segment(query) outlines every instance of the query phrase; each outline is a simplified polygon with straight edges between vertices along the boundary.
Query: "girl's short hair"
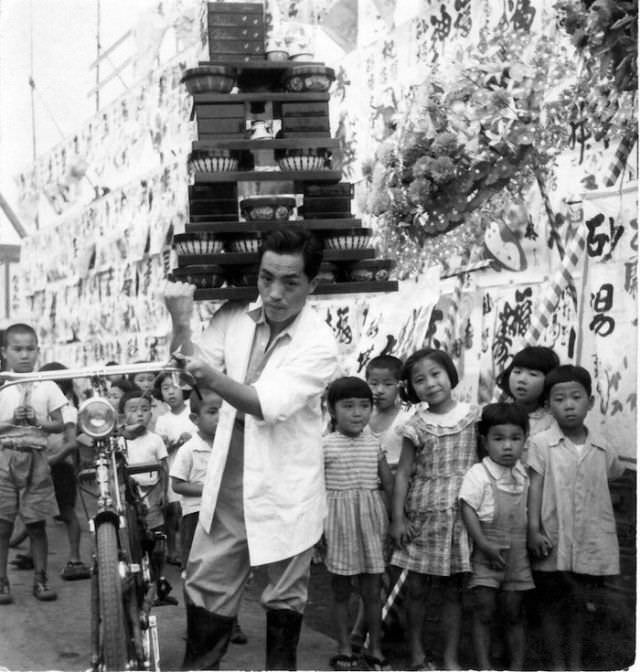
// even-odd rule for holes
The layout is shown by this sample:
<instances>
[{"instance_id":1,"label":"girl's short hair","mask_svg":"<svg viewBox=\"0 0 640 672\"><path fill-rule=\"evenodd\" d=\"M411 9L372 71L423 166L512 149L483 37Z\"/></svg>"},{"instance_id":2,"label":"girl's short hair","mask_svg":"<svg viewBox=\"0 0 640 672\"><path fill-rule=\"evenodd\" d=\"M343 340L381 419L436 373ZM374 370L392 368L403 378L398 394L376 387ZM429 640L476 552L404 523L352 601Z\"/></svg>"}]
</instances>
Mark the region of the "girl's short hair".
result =
<instances>
[{"instance_id":1,"label":"girl's short hair","mask_svg":"<svg viewBox=\"0 0 640 672\"><path fill-rule=\"evenodd\" d=\"M446 372L451 384L452 389L456 387L459 381L458 372L450 356L442 350L430 348L422 348L409 356L404 365L402 370L401 379L403 383L400 388L400 396L403 401L414 404L422 402L417 395L411 383L411 374L414 367L417 363L423 359L430 359L442 367Z\"/></svg>"},{"instance_id":2,"label":"girl's short hair","mask_svg":"<svg viewBox=\"0 0 640 672\"><path fill-rule=\"evenodd\" d=\"M527 411L520 404L499 402L488 404L483 408L480 421L478 423L478 434L485 437L488 433L490 428L497 425L511 424L522 428L526 435L529 431L529 420Z\"/></svg>"},{"instance_id":3,"label":"girl's short hair","mask_svg":"<svg viewBox=\"0 0 640 672\"><path fill-rule=\"evenodd\" d=\"M510 364L498 377L496 382L499 388L508 396L512 396L509 387L509 378L514 368L526 368L541 371L545 376L551 371L560 365L560 361L558 356L553 349L545 346L527 346L515 354Z\"/></svg>"},{"instance_id":4,"label":"girl's short hair","mask_svg":"<svg viewBox=\"0 0 640 672\"><path fill-rule=\"evenodd\" d=\"M364 398L369 399L373 404L373 395L370 387L363 379L353 376L345 376L332 381L329 385L327 393L327 402L330 412L334 409L337 402L344 399L353 398Z\"/></svg>"},{"instance_id":5,"label":"girl's short hair","mask_svg":"<svg viewBox=\"0 0 640 672\"><path fill-rule=\"evenodd\" d=\"M592 381L591 376L588 370L580 366L570 365L562 365L549 372L545 379L544 392L544 398L548 400L552 387L557 384L569 382L576 382L584 388L590 398L592 394Z\"/></svg>"}]
</instances>

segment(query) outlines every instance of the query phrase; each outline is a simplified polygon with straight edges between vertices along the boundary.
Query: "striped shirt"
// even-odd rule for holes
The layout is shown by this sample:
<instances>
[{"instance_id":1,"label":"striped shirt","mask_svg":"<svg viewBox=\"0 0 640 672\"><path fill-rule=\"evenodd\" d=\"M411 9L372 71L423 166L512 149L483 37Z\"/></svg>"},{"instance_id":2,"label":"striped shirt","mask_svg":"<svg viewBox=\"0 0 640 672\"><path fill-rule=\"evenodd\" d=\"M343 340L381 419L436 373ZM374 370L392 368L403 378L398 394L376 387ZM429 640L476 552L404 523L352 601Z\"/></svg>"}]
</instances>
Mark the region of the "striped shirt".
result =
<instances>
[{"instance_id":1,"label":"striped shirt","mask_svg":"<svg viewBox=\"0 0 640 672\"><path fill-rule=\"evenodd\" d=\"M379 440L374 436L369 427L365 428L357 437L350 437L336 431L324 437L323 441L325 472L326 490L374 490L379 489L378 464L383 455Z\"/></svg>"}]
</instances>

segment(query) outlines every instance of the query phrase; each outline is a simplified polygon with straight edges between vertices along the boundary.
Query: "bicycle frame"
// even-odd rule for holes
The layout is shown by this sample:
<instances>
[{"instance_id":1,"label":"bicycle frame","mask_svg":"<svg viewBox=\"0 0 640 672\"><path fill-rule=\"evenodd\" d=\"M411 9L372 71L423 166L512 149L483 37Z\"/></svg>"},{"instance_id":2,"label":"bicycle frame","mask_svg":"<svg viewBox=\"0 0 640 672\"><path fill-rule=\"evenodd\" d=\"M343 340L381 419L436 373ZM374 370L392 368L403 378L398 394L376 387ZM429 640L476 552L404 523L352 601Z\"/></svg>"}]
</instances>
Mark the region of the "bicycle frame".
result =
<instances>
[{"instance_id":1,"label":"bicycle frame","mask_svg":"<svg viewBox=\"0 0 640 672\"><path fill-rule=\"evenodd\" d=\"M149 613L156 596L156 584L152 576L149 552L149 534L144 522L143 500L136 484L130 477L136 473L149 473L160 469L158 464L127 465L126 443L123 438L115 435L115 422L110 433L92 440L94 455L91 468L85 469L78 475L82 502L94 542L91 611L91 669L95 672L129 669L159 670L159 644L156 617ZM77 378L91 378L95 389L105 389L105 377L148 372L171 373L178 376L183 372L177 367L155 363L146 363L121 366L69 369L21 374L0 372L4 384L0 389L15 384ZM84 497L87 493L96 499L96 514L90 517ZM88 488L88 481L95 482L95 493ZM82 409L97 397L92 397L81 405ZM99 402L107 402L99 396Z\"/></svg>"}]
</instances>

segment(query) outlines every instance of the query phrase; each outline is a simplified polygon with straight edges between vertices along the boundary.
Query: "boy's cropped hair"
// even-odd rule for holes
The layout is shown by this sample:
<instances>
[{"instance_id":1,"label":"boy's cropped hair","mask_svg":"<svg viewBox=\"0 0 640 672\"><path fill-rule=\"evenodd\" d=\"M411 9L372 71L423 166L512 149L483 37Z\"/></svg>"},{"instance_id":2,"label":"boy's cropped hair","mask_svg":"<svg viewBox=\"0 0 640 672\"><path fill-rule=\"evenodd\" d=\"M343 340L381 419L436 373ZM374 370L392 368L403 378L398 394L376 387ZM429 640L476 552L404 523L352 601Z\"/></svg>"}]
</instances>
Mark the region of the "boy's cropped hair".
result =
<instances>
[{"instance_id":1,"label":"boy's cropped hair","mask_svg":"<svg viewBox=\"0 0 640 672\"><path fill-rule=\"evenodd\" d=\"M15 323L6 328L3 333L2 338L2 346L7 348L9 341L9 336L13 334L28 334L32 335L37 343L38 341L37 334L34 328L28 324L22 323Z\"/></svg>"},{"instance_id":2,"label":"boy's cropped hair","mask_svg":"<svg viewBox=\"0 0 640 672\"><path fill-rule=\"evenodd\" d=\"M334 409L337 402L344 399L355 398L366 398L373 403L373 394L370 387L363 379L353 376L346 376L337 379L330 383L327 393L327 403L330 410Z\"/></svg>"},{"instance_id":3,"label":"boy's cropped hair","mask_svg":"<svg viewBox=\"0 0 640 672\"><path fill-rule=\"evenodd\" d=\"M591 397L592 393L592 381L590 373L584 367L573 365L563 365L554 369L546 376L545 380L544 395L548 401L553 385L570 382L577 382L585 389L587 396Z\"/></svg>"},{"instance_id":4,"label":"boy's cropped hair","mask_svg":"<svg viewBox=\"0 0 640 672\"><path fill-rule=\"evenodd\" d=\"M125 394L139 388L125 378L121 378L111 383L110 388L118 388Z\"/></svg>"},{"instance_id":5,"label":"boy's cropped hair","mask_svg":"<svg viewBox=\"0 0 640 672\"><path fill-rule=\"evenodd\" d=\"M401 378L403 363L399 358L391 355L380 355L370 360L366 367L365 374L365 378L369 378L370 374L373 369L383 369L389 371L395 379L399 381Z\"/></svg>"},{"instance_id":6,"label":"boy's cropped hair","mask_svg":"<svg viewBox=\"0 0 640 672\"><path fill-rule=\"evenodd\" d=\"M509 378L514 368L526 368L540 371L545 375L560 365L560 361L558 356L553 349L546 346L527 346L515 354L510 364L498 377L496 382L499 388L507 395L511 397L511 392L509 388Z\"/></svg>"},{"instance_id":7,"label":"boy's cropped hair","mask_svg":"<svg viewBox=\"0 0 640 672\"><path fill-rule=\"evenodd\" d=\"M518 404L501 402L488 404L483 408L480 421L478 423L478 434L486 437L491 427L499 425L514 425L522 428L525 435L529 433L529 420L527 411Z\"/></svg>"},{"instance_id":8,"label":"boy's cropped hair","mask_svg":"<svg viewBox=\"0 0 640 672\"><path fill-rule=\"evenodd\" d=\"M142 390L135 385L131 390L127 391L120 399L118 407L119 413L123 414L127 402L132 399L138 399L145 398L151 403L150 395Z\"/></svg>"}]
</instances>

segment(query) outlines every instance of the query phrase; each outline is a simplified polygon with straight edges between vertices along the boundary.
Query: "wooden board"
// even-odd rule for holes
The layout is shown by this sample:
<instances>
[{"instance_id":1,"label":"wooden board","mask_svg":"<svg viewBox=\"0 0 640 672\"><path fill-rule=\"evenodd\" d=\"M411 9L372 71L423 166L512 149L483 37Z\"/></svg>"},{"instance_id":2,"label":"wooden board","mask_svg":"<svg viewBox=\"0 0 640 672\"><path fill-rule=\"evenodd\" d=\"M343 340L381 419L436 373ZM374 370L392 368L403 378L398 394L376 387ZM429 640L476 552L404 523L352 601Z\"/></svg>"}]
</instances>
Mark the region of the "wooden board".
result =
<instances>
[{"instance_id":1,"label":"wooden board","mask_svg":"<svg viewBox=\"0 0 640 672\"><path fill-rule=\"evenodd\" d=\"M194 178L196 183L230 182L245 181L290 181L295 182L314 181L339 182L342 177L341 171L326 170L314 171L279 171L231 171L219 173L210 173L196 172Z\"/></svg>"},{"instance_id":2,"label":"wooden board","mask_svg":"<svg viewBox=\"0 0 640 672\"><path fill-rule=\"evenodd\" d=\"M241 253L225 252L225 253L206 255L178 255L178 267L200 265L248 265L256 263L260 260L258 253ZM370 259L375 258L375 248L362 248L351 250L339 250L325 249L323 256L323 261L357 261L363 259Z\"/></svg>"},{"instance_id":3,"label":"wooden board","mask_svg":"<svg viewBox=\"0 0 640 672\"><path fill-rule=\"evenodd\" d=\"M188 233L224 233L265 232L295 224L314 231L322 231L341 230L357 228L361 227L361 220L356 218L345 218L343 219L319 219L287 220L276 223L272 220L252 221L227 221L223 222L211 221L193 221L186 224L184 229Z\"/></svg>"},{"instance_id":4,"label":"wooden board","mask_svg":"<svg viewBox=\"0 0 640 672\"><path fill-rule=\"evenodd\" d=\"M319 284L314 293L309 297L313 300L320 297L327 298L334 295L373 293L379 293L394 292L398 290L398 281L369 281L367 282L344 282ZM230 287L226 288L204 289L195 289L194 296L195 301L208 300L254 300L258 294L257 289L249 287Z\"/></svg>"}]
</instances>

